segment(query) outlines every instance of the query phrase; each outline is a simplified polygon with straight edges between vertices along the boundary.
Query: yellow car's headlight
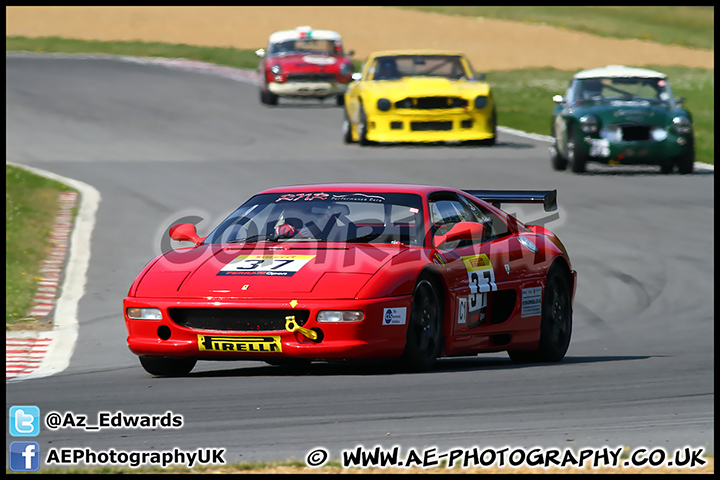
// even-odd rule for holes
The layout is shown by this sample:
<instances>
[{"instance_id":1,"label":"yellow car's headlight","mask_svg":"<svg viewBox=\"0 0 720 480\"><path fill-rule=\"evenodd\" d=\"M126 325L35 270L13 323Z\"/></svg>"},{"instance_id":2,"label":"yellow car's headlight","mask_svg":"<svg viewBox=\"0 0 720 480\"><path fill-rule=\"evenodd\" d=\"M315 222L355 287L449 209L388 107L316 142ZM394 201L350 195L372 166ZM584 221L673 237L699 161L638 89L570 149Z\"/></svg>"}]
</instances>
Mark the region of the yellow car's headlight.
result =
<instances>
[{"instance_id":1,"label":"yellow car's headlight","mask_svg":"<svg viewBox=\"0 0 720 480\"><path fill-rule=\"evenodd\" d=\"M475 108L480 109L484 108L487 106L488 102L488 98L489 97L480 95L475 98L474 103Z\"/></svg>"},{"instance_id":2,"label":"yellow car's headlight","mask_svg":"<svg viewBox=\"0 0 720 480\"><path fill-rule=\"evenodd\" d=\"M389 111L392 105L390 101L391 100L389 100L385 98L379 98L377 102L377 106L378 110L383 111Z\"/></svg>"}]
</instances>

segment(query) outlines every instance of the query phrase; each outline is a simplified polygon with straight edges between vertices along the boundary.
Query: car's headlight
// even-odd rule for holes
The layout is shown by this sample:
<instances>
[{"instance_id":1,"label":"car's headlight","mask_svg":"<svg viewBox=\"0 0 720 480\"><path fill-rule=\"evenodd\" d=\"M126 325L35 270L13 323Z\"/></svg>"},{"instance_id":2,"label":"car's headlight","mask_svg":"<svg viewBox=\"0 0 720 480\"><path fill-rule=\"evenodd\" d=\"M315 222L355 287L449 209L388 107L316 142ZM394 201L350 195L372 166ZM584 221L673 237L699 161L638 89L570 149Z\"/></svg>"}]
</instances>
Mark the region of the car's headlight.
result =
<instances>
[{"instance_id":1,"label":"car's headlight","mask_svg":"<svg viewBox=\"0 0 720 480\"><path fill-rule=\"evenodd\" d=\"M667 138L668 134L667 130L664 129L659 127L658 127L651 129L650 133L653 140L658 141L658 142L663 141Z\"/></svg>"},{"instance_id":2,"label":"car's headlight","mask_svg":"<svg viewBox=\"0 0 720 480\"><path fill-rule=\"evenodd\" d=\"M593 133L597 132L599 127L599 123L596 117L592 115L583 115L579 120L580 127L583 132L588 133Z\"/></svg>"},{"instance_id":3,"label":"car's headlight","mask_svg":"<svg viewBox=\"0 0 720 480\"><path fill-rule=\"evenodd\" d=\"M610 125L603 127L600 131L600 137L607 140L611 142L620 142L623 140L622 135L622 128L617 125Z\"/></svg>"},{"instance_id":4,"label":"car's headlight","mask_svg":"<svg viewBox=\"0 0 720 480\"><path fill-rule=\"evenodd\" d=\"M482 96L477 96L474 101L474 105L476 109L481 109L486 107L488 103L488 96L484 96L480 95Z\"/></svg>"},{"instance_id":5,"label":"car's headlight","mask_svg":"<svg viewBox=\"0 0 720 480\"><path fill-rule=\"evenodd\" d=\"M127 309L127 316L132 319L143 320L162 320L162 314L160 310L156 308L138 308L132 307Z\"/></svg>"},{"instance_id":6,"label":"car's headlight","mask_svg":"<svg viewBox=\"0 0 720 480\"><path fill-rule=\"evenodd\" d=\"M345 77L352 74L353 68L352 64L347 63L345 63L340 66L339 72L341 76Z\"/></svg>"},{"instance_id":7,"label":"car's headlight","mask_svg":"<svg viewBox=\"0 0 720 480\"><path fill-rule=\"evenodd\" d=\"M377 102L377 106L378 110L383 111L389 111L392 105L389 99L384 98L380 98Z\"/></svg>"},{"instance_id":8,"label":"car's headlight","mask_svg":"<svg viewBox=\"0 0 720 480\"><path fill-rule=\"evenodd\" d=\"M364 319L364 313L361 311L336 311L324 310L317 313L316 321L320 323L350 323L359 322Z\"/></svg>"},{"instance_id":9,"label":"car's headlight","mask_svg":"<svg viewBox=\"0 0 720 480\"><path fill-rule=\"evenodd\" d=\"M684 117L675 117L672 122L672 126L673 130L679 134L688 134L692 132L692 122L688 118Z\"/></svg>"},{"instance_id":10,"label":"car's headlight","mask_svg":"<svg viewBox=\"0 0 720 480\"><path fill-rule=\"evenodd\" d=\"M276 64L270 67L271 74L272 73L278 75L282 73L282 69L280 65L278 64Z\"/></svg>"}]
</instances>

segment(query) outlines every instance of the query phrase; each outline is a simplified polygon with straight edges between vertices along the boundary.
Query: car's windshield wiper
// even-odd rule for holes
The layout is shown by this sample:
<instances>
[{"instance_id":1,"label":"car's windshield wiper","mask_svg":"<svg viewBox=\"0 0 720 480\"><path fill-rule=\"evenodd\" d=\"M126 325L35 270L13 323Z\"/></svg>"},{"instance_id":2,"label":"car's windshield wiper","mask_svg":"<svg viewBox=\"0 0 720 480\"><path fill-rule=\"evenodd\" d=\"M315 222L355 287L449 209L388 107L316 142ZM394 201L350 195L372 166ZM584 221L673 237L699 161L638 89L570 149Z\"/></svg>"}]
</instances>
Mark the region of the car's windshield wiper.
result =
<instances>
[{"instance_id":1,"label":"car's windshield wiper","mask_svg":"<svg viewBox=\"0 0 720 480\"><path fill-rule=\"evenodd\" d=\"M277 241L286 242L284 241L297 242L327 242L327 239L323 238L305 237L287 237L279 236L275 234L257 234L249 236L243 239L238 239L229 241L226 243L244 243L262 241L269 241L273 242Z\"/></svg>"},{"instance_id":2,"label":"car's windshield wiper","mask_svg":"<svg viewBox=\"0 0 720 480\"><path fill-rule=\"evenodd\" d=\"M277 239L277 235L273 233L269 234L258 234L252 235L243 239L238 239L229 241L226 243L244 243L252 241L269 240L274 241Z\"/></svg>"}]
</instances>

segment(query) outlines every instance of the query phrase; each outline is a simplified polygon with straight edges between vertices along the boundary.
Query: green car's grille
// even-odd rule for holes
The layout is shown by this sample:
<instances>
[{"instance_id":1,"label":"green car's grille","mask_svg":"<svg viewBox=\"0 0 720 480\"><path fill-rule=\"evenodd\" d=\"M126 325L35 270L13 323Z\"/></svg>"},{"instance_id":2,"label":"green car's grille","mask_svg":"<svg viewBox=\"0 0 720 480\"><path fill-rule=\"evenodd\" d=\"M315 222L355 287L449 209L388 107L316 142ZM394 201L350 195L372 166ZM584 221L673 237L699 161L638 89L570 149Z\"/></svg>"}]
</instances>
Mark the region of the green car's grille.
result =
<instances>
[{"instance_id":1,"label":"green car's grille","mask_svg":"<svg viewBox=\"0 0 720 480\"><path fill-rule=\"evenodd\" d=\"M622 137L623 141L645 141L651 138L650 128L645 125L626 125L622 127Z\"/></svg>"}]
</instances>

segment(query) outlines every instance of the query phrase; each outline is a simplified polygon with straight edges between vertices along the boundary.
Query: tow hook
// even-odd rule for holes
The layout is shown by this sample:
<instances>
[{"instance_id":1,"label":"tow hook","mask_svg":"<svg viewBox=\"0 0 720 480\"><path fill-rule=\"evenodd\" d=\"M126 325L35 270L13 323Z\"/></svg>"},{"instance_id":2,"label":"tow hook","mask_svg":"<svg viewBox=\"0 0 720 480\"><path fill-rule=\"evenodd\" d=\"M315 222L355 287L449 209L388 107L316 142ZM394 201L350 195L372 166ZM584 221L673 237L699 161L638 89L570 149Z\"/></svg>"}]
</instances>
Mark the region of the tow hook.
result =
<instances>
[{"instance_id":1,"label":"tow hook","mask_svg":"<svg viewBox=\"0 0 720 480\"><path fill-rule=\"evenodd\" d=\"M314 341L318 339L318 334L316 331L299 326L295 320L295 316L286 316L286 322L285 327L287 331L294 332L299 332L308 338Z\"/></svg>"}]
</instances>

